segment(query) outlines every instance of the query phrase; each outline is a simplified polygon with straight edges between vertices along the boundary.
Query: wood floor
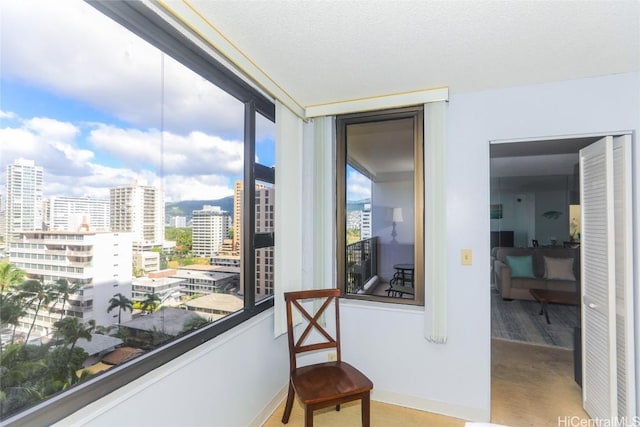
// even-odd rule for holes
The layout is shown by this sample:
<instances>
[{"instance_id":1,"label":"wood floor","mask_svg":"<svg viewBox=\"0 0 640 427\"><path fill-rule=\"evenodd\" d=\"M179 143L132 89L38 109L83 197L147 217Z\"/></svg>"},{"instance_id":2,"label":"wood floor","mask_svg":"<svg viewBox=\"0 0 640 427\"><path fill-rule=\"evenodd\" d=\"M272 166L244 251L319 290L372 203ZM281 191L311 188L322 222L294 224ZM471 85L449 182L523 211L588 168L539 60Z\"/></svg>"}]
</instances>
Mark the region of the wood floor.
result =
<instances>
[{"instance_id":1,"label":"wood floor","mask_svg":"<svg viewBox=\"0 0 640 427\"><path fill-rule=\"evenodd\" d=\"M571 351L557 348L533 345L500 340L492 340L492 349L491 422L512 427L541 426L558 426L560 420L571 420L559 425L569 425L577 420L589 418L581 406L581 391L573 379L573 357ZM378 402L372 401L371 410L371 427L453 426L465 426L465 420L458 419ZM315 412L314 426L360 426L360 403L345 404L339 413L331 408ZM296 427L304 425L302 408L296 400L288 426ZM283 406L281 405L264 425L266 427L282 426L281 421Z\"/></svg>"}]
</instances>

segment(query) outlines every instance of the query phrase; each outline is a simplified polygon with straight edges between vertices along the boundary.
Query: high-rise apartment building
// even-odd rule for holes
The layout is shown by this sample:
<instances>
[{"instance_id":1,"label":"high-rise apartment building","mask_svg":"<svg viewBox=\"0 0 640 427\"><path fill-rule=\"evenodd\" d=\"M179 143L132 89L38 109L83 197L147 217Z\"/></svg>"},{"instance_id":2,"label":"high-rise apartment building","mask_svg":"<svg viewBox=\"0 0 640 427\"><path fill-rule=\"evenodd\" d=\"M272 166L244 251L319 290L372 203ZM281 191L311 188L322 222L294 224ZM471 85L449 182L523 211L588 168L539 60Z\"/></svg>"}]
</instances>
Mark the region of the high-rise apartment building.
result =
<instances>
[{"instance_id":1,"label":"high-rise apartment building","mask_svg":"<svg viewBox=\"0 0 640 427\"><path fill-rule=\"evenodd\" d=\"M110 201L85 197L53 197L48 199L44 222L50 230L83 231L110 231Z\"/></svg>"},{"instance_id":2,"label":"high-rise apartment building","mask_svg":"<svg viewBox=\"0 0 640 427\"><path fill-rule=\"evenodd\" d=\"M369 239L372 237L371 216L371 203L365 203L361 212L360 231L360 236L361 240Z\"/></svg>"},{"instance_id":3,"label":"high-rise apartment building","mask_svg":"<svg viewBox=\"0 0 640 427\"><path fill-rule=\"evenodd\" d=\"M187 221L185 216L174 216L169 219L169 224L171 227L180 228L186 228L187 226Z\"/></svg>"},{"instance_id":4,"label":"high-rise apartment building","mask_svg":"<svg viewBox=\"0 0 640 427\"><path fill-rule=\"evenodd\" d=\"M6 243L22 231L28 231L41 230L43 226L42 208L43 188L43 168L35 165L34 160L18 159L7 166L6 175L5 235Z\"/></svg>"},{"instance_id":5,"label":"high-rise apartment building","mask_svg":"<svg viewBox=\"0 0 640 427\"><path fill-rule=\"evenodd\" d=\"M275 189L261 184L256 184L255 207L256 233L272 232L274 228L274 215ZM264 248L256 250L255 271L256 275L255 280L256 285L255 296L257 300L273 294L273 286L274 282L273 269L274 267L273 248ZM234 248L237 254L241 254L242 218L242 206L244 197L243 182L237 181L234 187ZM244 277L242 281L242 286L244 286Z\"/></svg>"},{"instance_id":6,"label":"high-rise apartment building","mask_svg":"<svg viewBox=\"0 0 640 427\"><path fill-rule=\"evenodd\" d=\"M192 211L192 253L196 256L210 258L218 254L222 247L225 239L227 238L231 224L231 219L228 212L224 211L217 206L204 205L202 209Z\"/></svg>"},{"instance_id":7,"label":"high-rise apartment building","mask_svg":"<svg viewBox=\"0 0 640 427\"><path fill-rule=\"evenodd\" d=\"M20 238L11 242L9 248L9 260L18 268L26 272L28 278L40 280L45 284L53 284L60 279L65 279L71 284L81 286L80 290L71 296L65 307L65 315L75 317L84 321L95 320L97 325L107 326L118 322L118 310L107 313L109 301L117 292L131 299L132 266L132 233L95 232L33 231L20 233ZM60 319L61 300L39 310L34 329L45 335L51 332L53 323ZM29 313L21 320L20 329L28 329L33 319L33 314ZM131 318L131 312L121 312L123 322Z\"/></svg>"},{"instance_id":8,"label":"high-rise apartment building","mask_svg":"<svg viewBox=\"0 0 640 427\"><path fill-rule=\"evenodd\" d=\"M110 189L110 207L111 231L133 233L133 247L135 251L149 250L155 248L162 248L164 241L164 229L165 225L164 212L164 197L160 188L139 184L135 180L131 186L123 186Z\"/></svg>"}]
</instances>

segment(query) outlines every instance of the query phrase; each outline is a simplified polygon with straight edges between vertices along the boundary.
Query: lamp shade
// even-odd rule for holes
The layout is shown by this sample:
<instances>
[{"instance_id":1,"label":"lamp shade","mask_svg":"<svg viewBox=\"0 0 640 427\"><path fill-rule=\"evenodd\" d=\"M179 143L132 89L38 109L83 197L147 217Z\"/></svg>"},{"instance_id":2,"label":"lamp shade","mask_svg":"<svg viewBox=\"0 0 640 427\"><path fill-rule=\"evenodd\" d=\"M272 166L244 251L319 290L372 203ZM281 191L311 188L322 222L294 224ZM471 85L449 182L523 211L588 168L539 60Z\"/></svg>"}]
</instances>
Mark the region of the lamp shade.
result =
<instances>
[{"instance_id":1,"label":"lamp shade","mask_svg":"<svg viewBox=\"0 0 640 427\"><path fill-rule=\"evenodd\" d=\"M400 207L396 208L393 208L392 219L392 221L397 223L399 222L403 222L402 208L398 208Z\"/></svg>"}]
</instances>

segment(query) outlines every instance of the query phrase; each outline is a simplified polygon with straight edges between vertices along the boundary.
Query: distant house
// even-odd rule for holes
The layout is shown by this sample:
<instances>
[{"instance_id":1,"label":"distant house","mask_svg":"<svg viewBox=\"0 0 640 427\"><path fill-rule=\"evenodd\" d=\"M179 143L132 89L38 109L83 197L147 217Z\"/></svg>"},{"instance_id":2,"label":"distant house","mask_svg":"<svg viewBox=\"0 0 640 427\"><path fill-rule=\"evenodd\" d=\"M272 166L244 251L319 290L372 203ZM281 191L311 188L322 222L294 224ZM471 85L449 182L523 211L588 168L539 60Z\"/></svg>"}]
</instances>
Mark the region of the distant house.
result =
<instances>
[{"instance_id":1,"label":"distant house","mask_svg":"<svg viewBox=\"0 0 640 427\"><path fill-rule=\"evenodd\" d=\"M159 333L163 335L171 337L176 336L183 332L185 323L201 317L198 314L180 309L165 307L158 311L136 318L121 325L123 328L127 328L132 335L138 335L145 332L154 333Z\"/></svg>"}]
</instances>

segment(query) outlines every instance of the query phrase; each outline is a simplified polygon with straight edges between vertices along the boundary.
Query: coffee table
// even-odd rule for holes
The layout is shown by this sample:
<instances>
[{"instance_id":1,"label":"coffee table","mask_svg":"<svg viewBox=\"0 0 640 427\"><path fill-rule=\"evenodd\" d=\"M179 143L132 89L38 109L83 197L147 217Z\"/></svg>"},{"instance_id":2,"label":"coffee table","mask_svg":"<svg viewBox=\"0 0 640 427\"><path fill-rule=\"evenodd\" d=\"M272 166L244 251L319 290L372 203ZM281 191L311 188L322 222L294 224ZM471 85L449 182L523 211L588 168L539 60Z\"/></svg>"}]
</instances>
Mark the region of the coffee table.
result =
<instances>
[{"instance_id":1,"label":"coffee table","mask_svg":"<svg viewBox=\"0 0 640 427\"><path fill-rule=\"evenodd\" d=\"M551 323L548 316L547 305L550 303L573 305L580 305L580 295L574 292L540 289L530 289L530 293L535 299L536 301L541 302L540 315L544 314L546 319L547 325Z\"/></svg>"}]
</instances>

